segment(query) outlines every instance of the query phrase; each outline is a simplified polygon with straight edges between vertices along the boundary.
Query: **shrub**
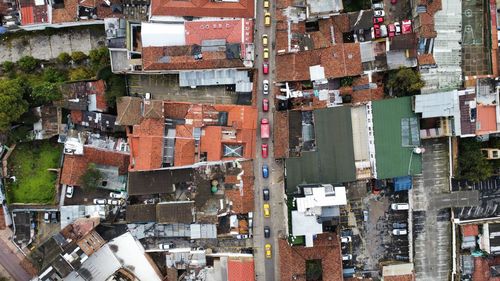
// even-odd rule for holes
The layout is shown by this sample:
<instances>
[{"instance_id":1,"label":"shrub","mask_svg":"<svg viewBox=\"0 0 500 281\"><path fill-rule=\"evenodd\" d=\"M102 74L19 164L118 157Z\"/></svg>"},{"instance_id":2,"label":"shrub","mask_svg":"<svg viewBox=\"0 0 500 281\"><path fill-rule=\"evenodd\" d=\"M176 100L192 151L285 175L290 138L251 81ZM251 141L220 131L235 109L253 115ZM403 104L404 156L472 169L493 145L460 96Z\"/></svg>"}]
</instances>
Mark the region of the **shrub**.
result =
<instances>
[{"instance_id":1,"label":"shrub","mask_svg":"<svg viewBox=\"0 0 500 281\"><path fill-rule=\"evenodd\" d=\"M57 58L57 61L62 64L67 64L71 61L71 57L68 53L64 52L62 53L60 53Z\"/></svg>"},{"instance_id":2,"label":"shrub","mask_svg":"<svg viewBox=\"0 0 500 281\"><path fill-rule=\"evenodd\" d=\"M43 76L43 81L53 83L59 83L67 81L68 77L67 73L64 71L52 67L48 67L44 69Z\"/></svg>"},{"instance_id":3,"label":"shrub","mask_svg":"<svg viewBox=\"0 0 500 281\"><path fill-rule=\"evenodd\" d=\"M71 81L82 80L89 79L93 77L93 74L91 70L85 67L81 67L71 70L69 75Z\"/></svg>"},{"instance_id":4,"label":"shrub","mask_svg":"<svg viewBox=\"0 0 500 281\"><path fill-rule=\"evenodd\" d=\"M33 57L31 56L25 56L21 58L17 63L19 67L23 72L28 73L32 72L38 67L39 63L39 61Z\"/></svg>"},{"instance_id":5,"label":"shrub","mask_svg":"<svg viewBox=\"0 0 500 281\"><path fill-rule=\"evenodd\" d=\"M88 58L86 54L80 51L74 51L76 52L72 52L71 56L72 60L76 63L80 63L87 59Z\"/></svg>"},{"instance_id":6,"label":"shrub","mask_svg":"<svg viewBox=\"0 0 500 281\"><path fill-rule=\"evenodd\" d=\"M14 70L15 66L16 65L12 62L10 61L6 61L2 63L2 71L7 73L8 72L12 72Z\"/></svg>"}]
</instances>

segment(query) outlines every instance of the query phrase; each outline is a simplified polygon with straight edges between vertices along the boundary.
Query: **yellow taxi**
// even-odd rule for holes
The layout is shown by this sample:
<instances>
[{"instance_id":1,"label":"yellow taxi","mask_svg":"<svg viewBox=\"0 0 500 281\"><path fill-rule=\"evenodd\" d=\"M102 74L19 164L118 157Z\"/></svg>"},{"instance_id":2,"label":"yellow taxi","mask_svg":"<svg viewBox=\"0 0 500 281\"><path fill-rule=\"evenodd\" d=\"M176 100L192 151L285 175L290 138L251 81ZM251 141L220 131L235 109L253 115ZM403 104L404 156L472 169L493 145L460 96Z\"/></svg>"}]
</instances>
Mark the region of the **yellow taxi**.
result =
<instances>
[{"instance_id":1,"label":"yellow taxi","mask_svg":"<svg viewBox=\"0 0 500 281\"><path fill-rule=\"evenodd\" d=\"M268 45L268 36L267 34L263 34L262 37L262 43L264 47L267 47Z\"/></svg>"},{"instance_id":2,"label":"yellow taxi","mask_svg":"<svg viewBox=\"0 0 500 281\"><path fill-rule=\"evenodd\" d=\"M263 57L264 59L268 59L269 57L269 50L268 48L264 48L263 53Z\"/></svg>"},{"instance_id":3,"label":"yellow taxi","mask_svg":"<svg viewBox=\"0 0 500 281\"><path fill-rule=\"evenodd\" d=\"M269 26L271 26L271 14L269 12L265 12L264 19L264 25L268 27Z\"/></svg>"},{"instance_id":4,"label":"yellow taxi","mask_svg":"<svg viewBox=\"0 0 500 281\"><path fill-rule=\"evenodd\" d=\"M267 203L266 202L263 206L264 212L264 217L268 218L269 216L270 218L270 205Z\"/></svg>"},{"instance_id":5,"label":"yellow taxi","mask_svg":"<svg viewBox=\"0 0 500 281\"><path fill-rule=\"evenodd\" d=\"M270 4L271 3L267 0L264 0L264 8L269 8Z\"/></svg>"},{"instance_id":6,"label":"yellow taxi","mask_svg":"<svg viewBox=\"0 0 500 281\"><path fill-rule=\"evenodd\" d=\"M272 254L271 249L272 249L271 244L266 244L265 247L265 254L266 258L272 258Z\"/></svg>"}]
</instances>

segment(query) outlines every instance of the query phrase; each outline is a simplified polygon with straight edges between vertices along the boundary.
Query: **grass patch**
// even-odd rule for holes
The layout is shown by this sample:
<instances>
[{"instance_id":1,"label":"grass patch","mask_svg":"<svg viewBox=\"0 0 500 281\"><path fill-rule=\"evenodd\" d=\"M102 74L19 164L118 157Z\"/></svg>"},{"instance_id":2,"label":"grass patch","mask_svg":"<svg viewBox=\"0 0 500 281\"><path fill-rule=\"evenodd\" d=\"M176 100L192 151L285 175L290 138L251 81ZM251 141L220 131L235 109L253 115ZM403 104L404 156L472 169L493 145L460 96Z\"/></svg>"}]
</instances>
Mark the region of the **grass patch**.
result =
<instances>
[{"instance_id":1,"label":"grass patch","mask_svg":"<svg viewBox=\"0 0 500 281\"><path fill-rule=\"evenodd\" d=\"M52 171L47 170L51 168L58 168L62 147L58 144L51 143L50 141L37 141L33 142L18 144L8 160L9 171L11 175L16 177L16 181L7 184L7 197L8 203L32 203L49 204L54 203L55 189L55 185L57 177L57 173Z\"/></svg>"}]
</instances>

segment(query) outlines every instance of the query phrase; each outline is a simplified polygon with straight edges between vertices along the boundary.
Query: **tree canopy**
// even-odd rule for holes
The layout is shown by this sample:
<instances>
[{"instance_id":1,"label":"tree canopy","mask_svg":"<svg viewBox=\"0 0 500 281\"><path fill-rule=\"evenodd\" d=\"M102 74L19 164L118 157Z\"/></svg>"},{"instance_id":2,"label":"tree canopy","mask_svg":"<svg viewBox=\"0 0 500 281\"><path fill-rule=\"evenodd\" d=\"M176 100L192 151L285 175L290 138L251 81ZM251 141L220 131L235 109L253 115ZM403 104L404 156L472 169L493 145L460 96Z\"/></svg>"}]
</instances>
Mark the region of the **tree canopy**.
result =
<instances>
[{"instance_id":1,"label":"tree canopy","mask_svg":"<svg viewBox=\"0 0 500 281\"><path fill-rule=\"evenodd\" d=\"M0 131L4 131L9 129L11 122L16 121L22 114L26 112L28 108L28 104L23 98L23 89L21 83L17 78L13 80L0 80Z\"/></svg>"},{"instance_id":2,"label":"tree canopy","mask_svg":"<svg viewBox=\"0 0 500 281\"><path fill-rule=\"evenodd\" d=\"M464 138L460 140L459 144L458 167L458 174L460 179L464 179L469 180L475 182L483 181L492 176L493 170L492 166L484 156L481 152L481 146L479 142L473 138Z\"/></svg>"},{"instance_id":3,"label":"tree canopy","mask_svg":"<svg viewBox=\"0 0 500 281\"><path fill-rule=\"evenodd\" d=\"M401 68L396 71L391 71L389 74L388 80L386 84L386 87L389 92L392 90L392 94L398 97L416 95L420 93L420 89L426 84L421 78L420 72L417 72L410 68Z\"/></svg>"},{"instance_id":4,"label":"tree canopy","mask_svg":"<svg viewBox=\"0 0 500 281\"><path fill-rule=\"evenodd\" d=\"M80 182L85 189L94 190L99 186L99 182L103 179L103 176L100 170L97 169L95 164L93 163L89 163L91 164L88 164L87 168L84 174L80 177Z\"/></svg>"}]
</instances>

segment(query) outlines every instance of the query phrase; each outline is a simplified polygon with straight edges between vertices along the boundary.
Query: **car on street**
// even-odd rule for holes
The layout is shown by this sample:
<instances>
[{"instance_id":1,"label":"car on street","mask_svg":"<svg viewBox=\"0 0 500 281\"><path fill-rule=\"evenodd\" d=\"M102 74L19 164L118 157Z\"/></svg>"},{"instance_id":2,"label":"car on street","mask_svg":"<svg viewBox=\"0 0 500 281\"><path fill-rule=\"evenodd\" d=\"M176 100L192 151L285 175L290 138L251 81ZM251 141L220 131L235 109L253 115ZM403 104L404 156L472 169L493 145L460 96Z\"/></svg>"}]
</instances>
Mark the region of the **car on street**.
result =
<instances>
[{"instance_id":1,"label":"car on street","mask_svg":"<svg viewBox=\"0 0 500 281\"><path fill-rule=\"evenodd\" d=\"M159 244L158 247L158 248L162 250L166 250L170 249L175 248L175 245L172 243L161 243L163 244Z\"/></svg>"},{"instance_id":2,"label":"car on street","mask_svg":"<svg viewBox=\"0 0 500 281\"><path fill-rule=\"evenodd\" d=\"M44 215L44 222L46 223L50 223L50 214L49 212L45 212Z\"/></svg>"},{"instance_id":3,"label":"car on street","mask_svg":"<svg viewBox=\"0 0 500 281\"><path fill-rule=\"evenodd\" d=\"M93 200L93 204L96 205L105 205L107 204L107 200L105 199L101 199L97 198Z\"/></svg>"},{"instance_id":4,"label":"car on street","mask_svg":"<svg viewBox=\"0 0 500 281\"><path fill-rule=\"evenodd\" d=\"M117 199L122 199L126 197L126 194L122 192L118 193L114 192L110 192L109 197Z\"/></svg>"},{"instance_id":5,"label":"car on street","mask_svg":"<svg viewBox=\"0 0 500 281\"><path fill-rule=\"evenodd\" d=\"M391 38L395 36L396 32L395 26L394 24L390 24L386 27L388 27L388 37Z\"/></svg>"},{"instance_id":6,"label":"car on street","mask_svg":"<svg viewBox=\"0 0 500 281\"><path fill-rule=\"evenodd\" d=\"M120 205L120 200L116 199L108 199L107 202L109 205L113 205L116 206Z\"/></svg>"},{"instance_id":7,"label":"car on street","mask_svg":"<svg viewBox=\"0 0 500 281\"><path fill-rule=\"evenodd\" d=\"M268 112L269 110L269 100L266 98L265 97L262 101L262 109L264 112Z\"/></svg>"},{"instance_id":8,"label":"car on street","mask_svg":"<svg viewBox=\"0 0 500 281\"><path fill-rule=\"evenodd\" d=\"M263 51L263 58L267 60L268 58L269 60L269 50L268 48L264 48Z\"/></svg>"},{"instance_id":9,"label":"car on street","mask_svg":"<svg viewBox=\"0 0 500 281\"><path fill-rule=\"evenodd\" d=\"M269 72L269 67L268 63L263 63L263 72L264 74L268 74Z\"/></svg>"},{"instance_id":10,"label":"car on street","mask_svg":"<svg viewBox=\"0 0 500 281\"><path fill-rule=\"evenodd\" d=\"M264 47L267 47L268 45L268 36L267 34L263 34L262 37L262 43Z\"/></svg>"},{"instance_id":11,"label":"car on street","mask_svg":"<svg viewBox=\"0 0 500 281\"><path fill-rule=\"evenodd\" d=\"M66 188L66 198L72 198L74 191L74 186L70 185L69 184Z\"/></svg>"},{"instance_id":12,"label":"car on street","mask_svg":"<svg viewBox=\"0 0 500 281\"><path fill-rule=\"evenodd\" d=\"M394 25L396 30L395 35L397 36L401 34L401 26L399 22L395 22Z\"/></svg>"},{"instance_id":13,"label":"car on street","mask_svg":"<svg viewBox=\"0 0 500 281\"><path fill-rule=\"evenodd\" d=\"M375 10L383 10L384 8L384 6L383 2L378 2L380 3L373 3L372 8Z\"/></svg>"},{"instance_id":14,"label":"car on street","mask_svg":"<svg viewBox=\"0 0 500 281\"><path fill-rule=\"evenodd\" d=\"M50 215L50 219L51 223L57 223L58 221L57 212L51 212Z\"/></svg>"},{"instance_id":15,"label":"car on street","mask_svg":"<svg viewBox=\"0 0 500 281\"><path fill-rule=\"evenodd\" d=\"M375 10L374 12L374 16L377 17L384 17L385 15L385 14L384 10Z\"/></svg>"},{"instance_id":16,"label":"car on street","mask_svg":"<svg viewBox=\"0 0 500 281\"><path fill-rule=\"evenodd\" d=\"M262 174L263 178L268 178L269 176L269 168L267 164L264 164L262 167Z\"/></svg>"},{"instance_id":17,"label":"car on street","mask_svg":"<svg viewBox=\"0 0 500 281\"><path fill-rule=\"evenodd\" d=\"M384 22L384 18L382 17L374 17L373 19L373 23L375 24L379 24Z\"/></svg>"},{"instance_id":18,"label":"car on street","mask_svg":"<svg viewBox=\"0 0 500 281\"><path fill-rule=\"evenodd\" d=\"M392 232L393 235L407 235L407 230L405 229L393 229Z\"/></svg>"},{"instance_id":19,"label":"car on street","mask_svg":"<svg viewBox=\"0 0 500 281\"><path fill-rule=\"evenodd\" d=\"M264 229L264 236L265 238L269 238L270 237L270 233L271 231L269 226L265 226Z\"/></svg>"},{"instance_id":20,"label":"car on street","mask_svg":"<svg viewBox=\"0 0 500 281\"><path fill-rule=\"evenodd\" d=\"M352 240L351 236L343 236L345 237L341 237L341 243L348 243L352 241Z\"/></svg>"},{"instance_id":21,"label":"car on street","mask_svg":"<svg viewBox=\"0 0 500 281\"><path fill-rule=\"evenodd\" d=\"M268 95L269 91L269 80L265 79L263 81L263 93L264 95Z\"/></svg>"},{"instance_id":22,"label":"car on street","mask_svg":"<svg viewBox=\"0 0 500 281\"><path fill-rule=\"evenodd\" d=\"M267 8L265 9L269 8L270 5L269 0L264 0L263 6L265 7L263 8Z\"/></svg>"},{"instance_id":23,"label":"car on street","mask_svg":"<svg viewBox=\"0 0 500 281\"><path fill-rule=\"evenodd\" d=\"M371 29L372 37L373 39L382 38L387 36L387 29L386 25L384 25L374 24L373 28Z\"/></svg>"},{"instance_id":24,"label":"car on street","mask_svg":"<svg viewBox=\"0 0 500 281\"><path fill-rule=\"evenodd\" d=\"M263 206L264 213L264 217L268 218L269 216L270 218L270 205L268 203L264 203Z\"/></svg>"},{"instance_id":25,"label":"car on street","mask_svg":"<svg viewBox=\"0 0 500 281\"><path fill-rule=\"evenodd\" d=\"M271 26L271 14L269 12L265 12L264 17L264 25L267 27Z\"/></svg>"},{"instance_id":26,"label":"car on street","mask_svg":"<svg viewBox=\"0 0 500 281\"><path fill-rule=\"evenodd\" d=\"M392 225L394 229L398 229L399 227L399 229L406 228L407 226L407 224L405 223L394 222Z\"/></svg>"},{"instance_id":27,"label":"car on street","mask_svg":"<svg viewBox=\"0 0 500 281\"><path fill-rule=\"evenodd\" d=\"M270 197L270 190L268 188L264 188L263 191L263 197L264 201L269 201Z\"/></svg>"},{"instance_id":28,"label":"car on street","mask_svg":"<svg viewBox=\"0 0 500 281\"><path fill-rule=\"evenodd\" d=\"M342 260L345 261L352 260L352 254L346 254L342 255Z\"/></svg>"},{"instance_id":29,"label":"car on street","mask_svg":"<svg viewBox=\"0 0 500 281\"><path fill-rule=\"evenodd\" d=\"M261 123L260 134L261 132L261 139L269 139L270 135L270 129L269 120L266 118L262 118Z\"/></svg>"},{"instance_id":30,"label":"car on street","mask_svg":"<svg viewBox=\"0 0 500 281\"><path fill-rule=\"evenodd\" d=\"M397 0L391 0L391 4L395 5L396 3L397 5Z\"/></svg>"},{"instance_id":31,"label":"car on street","mask_svg":"<svg viewBox=\"0 0 500 281\"><path fill-rule=\"evenodd\" d=\"M363 219L365 222L368 221L368 212L369 211L365 210L363 212Z\"/></svg>"},{"instance_id":32,"label":"car on street","mask_svg":"<svg viewBox=\"0 0 500 281\"><path fill-rule=\"evenodd\" d=\"M272 258L272 249L271 244L266 244L265 247L265 254L266 258L270 258L268 259Z\"/></svg>"},{"instance_id":33,"label":"car on street","mask_svg":"<svg viewBox=\"0 0 500 281\"><path fill-rule=\"evenodd\" d=\"M394 203L392 204L391 205L391 209L394 210L409 210L409 204L407 203Z\"/></svg>"},{"instance_id":34,"label":"car on street","mask_svg":"<svg viewBox=\"0 0 500 281\"><path fill-rule=\"evenodd\" d=\"M402 34L407 34L412 32L412 24L411 20L403 20L402 23Z\"/></svg>"},{"instance_id":35,"label":"car on street","mask_svg":"<svg viewBox=\"0 0 500 281\"><path fill-rule=\"evenodd\" d=\"M262 158L268 158L268 144L262 144L261 147L262 154Z\"/></svg>"}]
</instances>

